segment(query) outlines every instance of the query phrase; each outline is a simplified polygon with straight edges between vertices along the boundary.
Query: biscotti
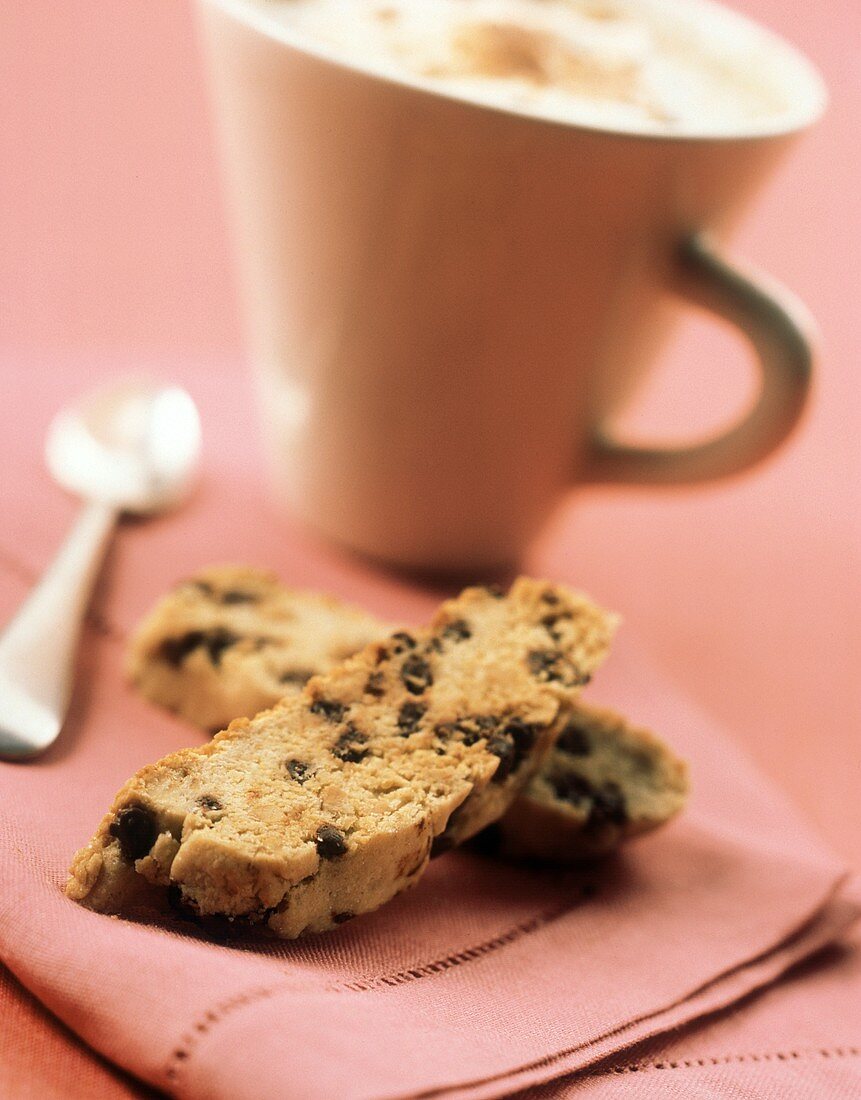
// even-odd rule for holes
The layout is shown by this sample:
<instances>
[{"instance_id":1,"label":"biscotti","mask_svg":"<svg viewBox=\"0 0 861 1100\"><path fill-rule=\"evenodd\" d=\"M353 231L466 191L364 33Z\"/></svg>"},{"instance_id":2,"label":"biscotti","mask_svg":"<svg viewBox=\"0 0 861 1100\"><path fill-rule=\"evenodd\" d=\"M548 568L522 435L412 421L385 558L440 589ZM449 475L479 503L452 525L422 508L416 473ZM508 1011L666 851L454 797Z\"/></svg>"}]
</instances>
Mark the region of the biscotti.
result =
<instances>
[{"instance_id":1,"label":"biscotti","mask_svg":"<svg viewBox=\"0 0 861 1100\"><path fill-rule=\"evenodd\" d=\"M297 693L312 676L325 672L396 627L330 596L286 588L270 573L243 566L214 566L181 583L163 598L138 628L131 643L127 660L128 676L146 698L211 731L223 730L234 718L257 714L287 694Z\"/></svg>"},{"instance_id":2,"label":"biscotti","mask_svg":"<svg viewBox=\"0 0 861 1100\"><path fill-rule=\"evenodd\" d=\"M233 717L248 716L276 703L286 691L300 691L302 679L327 670L365 629L378 638L394 628L331 597L284 588L272 575L245 567L210 568L173 589L147 618L132 643L130 664L149 699L175 709L179 699L183 715L203 727L216 707L226 726ZM685 767L655 735L635 728L617 714L578 701L557 751L547 758L527 795L523 793L495 834L507 853L522 859L572 863L610 851L626 839L656 828L676 814L685 801ZM214 658L203 645L189 647L183 639L211 637L213 629L229 631L234 638L227 663ZM458 840L455 819L437 850ZM179 650L198 656L170 661L164 670L165 656ZM266 648L247 644L247 639L269 638ZM554 613L548 609L544 625L553 625Z\"/></svg>"},{"instance_id":3,"label":"biscotti","mask_svg":"<svg viewBox=\"0 0 861 1100\"><path fill-rule=\"evenodd\" d=\"M444 604L427 629L397 633L365 650L252 720L241 719L201 747L177 753L139 772L120 792L92 842L74 860L66 893L94 909L121 912L111 867L130 867L175 903L198 914L253 920L286 937L333 928L352 916L372 910L419 879L434 848L466 839L502 815L534 772L558 734L560 719L606 654L615 622L580 593L521 577L508 593L475 587Z\"/></svg>"},{"instance_id":4,"label":"biscotti","mask_svg":"<svg viewBox=\"0 0 861 1100\"><path fill-rule=\"evenodd\" d=\"M654 830L674 817L684 806L688 791L687 766L653 733L633 726L619 714L577 700L571 707L553 750L501 821L495 824L481 843L511 857L571 865L609 852L625 840Z\"/></svg>"}]
</instances>

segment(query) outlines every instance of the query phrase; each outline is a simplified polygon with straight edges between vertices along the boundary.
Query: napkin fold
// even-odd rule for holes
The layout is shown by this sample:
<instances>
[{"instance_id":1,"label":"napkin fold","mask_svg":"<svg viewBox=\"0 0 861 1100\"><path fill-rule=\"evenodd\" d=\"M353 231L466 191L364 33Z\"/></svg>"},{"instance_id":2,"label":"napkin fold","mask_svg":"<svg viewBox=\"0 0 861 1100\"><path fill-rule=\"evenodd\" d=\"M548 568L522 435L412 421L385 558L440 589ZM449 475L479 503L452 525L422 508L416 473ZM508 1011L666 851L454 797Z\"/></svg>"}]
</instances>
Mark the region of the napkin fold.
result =
<instances>
[{"instance_id":1,"label":"napkin fold","mask_svg":"<svg viewBox=\"0 0 861 1100\"><path fill-rule=\"evenodd\" d=\"M635 643L623 639L599 680L600 698L657 729L692 763L693 802L680 819L603 866L584 872L528 869L457 851L439 859L414 891L330 934L289 943L211 942L191 923L143 926L94 914L65 899L60 889L71 854L90 834L117 787L141 764L198 738L194 732L151 709L122 687L120 631L89 628L86 640L87 682L62 741L37 764L0 766L0 957L24 985L98 1053L171 1095L194 1098L317 1098L496 1097L570 1073L739 1000L840 934L858 915L858 905L843 894L844 871L719 729L644 663ZM23 582L0 564L0 592L8 598Z\"/></svg>"},{"instance_id":2,"label":"napkin fold","mask_svg":"<svg viewBox=\"0 0 861 1100\"><path fill-rule=\"evenodd\" d=\"M825 948L792 968L785 977L726 1010L669 1033L659 1035L587 1069L518 1093L518 1100L675 1100L682 1098L756 1098L760 1100L786 1100L791 1097L850 1098L861 1096L861 1038L858 1008L861 985L861 939L856 928L845 942Z\"/></svg>"}]
</instances>

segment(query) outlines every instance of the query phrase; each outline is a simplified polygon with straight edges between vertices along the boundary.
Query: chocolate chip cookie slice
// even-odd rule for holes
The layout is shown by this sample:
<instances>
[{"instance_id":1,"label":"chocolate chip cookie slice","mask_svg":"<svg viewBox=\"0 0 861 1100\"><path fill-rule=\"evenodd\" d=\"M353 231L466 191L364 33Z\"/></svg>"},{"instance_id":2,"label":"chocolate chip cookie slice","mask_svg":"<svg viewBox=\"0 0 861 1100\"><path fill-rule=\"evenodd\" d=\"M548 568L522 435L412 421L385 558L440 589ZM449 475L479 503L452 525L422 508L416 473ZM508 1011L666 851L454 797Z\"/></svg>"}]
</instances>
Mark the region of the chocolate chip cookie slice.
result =
<instances>
[{"instance_id":1,"label":"chocolate chip cookie slice","mask_svg":"<svg viewBox=\"0 0 861 1100\"><path fill-rule=\"evenodd\" d=\"M249 716L277 702L285 693L300 691L302 681L326 670L365 631L365 641L389 632L385 624L330 597L285 589L272 575L240 566L209 569L171 592L142 625L134 641L129 662L146 696L171 707L199 725L212 726L217 716L225 726L235 716ZM655 736L633 729L620 716L578 703L577 719L572 718L562 744L580 751L567 753L561 745L532 782L535 807L530 811L530 796L522 796L498 831L506 850L522 857L571 863L611 850L629 836L657 827L677 811L685 797L678 784L684 768ZM435 854L455 845L472 829L466 810L453 815L444 834L434 840ZM549 604L539 620L552 643L567 612ZM539 674L553 668L553 647L534 650L529 660ZM400 716L400 728L408 729L419 721L422 707L415 705ZM461 722L462 735L478 733L481 721ZM219 653L218 641L229 634L241 639ZM636 784L631 784L631 761L640 761ZM448 635L455 638L466 629L455 622ZM596 783L590 776L601 761L602 775ZM248 641L268 637L266 649ZM175 651L187 653L181 661L171 659Z\"/></svg>"},{"instance_id":2,"label":"chocolate chip cookie slice","mask_svg":"<svg viewBox=\"0 0 861 1100\"><path fill-rule=\"evenodd\" d=\"M146 698L177 713L194 724L210 730L222 730L237 716L252 716L291 692L296 694L312 676L327 671L371 642L388 634L394 627L330 596L285 588L273 574L246 567L224 566L210 568L184 582L166 596L146 618L132 639L127 664L128 676Z\"/></svg>"},{"instance_id":3,"label":"chocolate chip cookie slice","mask_svg":"<svg viewBox=\"0 0 861 1100\"><path fill-rule=\"evenodd\" d=\"M680 812L688 794L687 766L654 734L634 727L618 714L577 701L570 709L553 750L503 818L481 841L512 857L562 864L573 864L609 852L625 840L658 828Z\"/></svg>"},{"instance_id":4,"label":"chocolate chip cookie slice","mask_svg":"<svg viewBox=\"0 0 861 1100\"><path fill-rule=\"evenodd\" d=\"M558 733L560 717L607 652L615 622L580 593L522 577L507 594L473 587L442 606L429 627L375 644L253 720L240 719L206 745L174 754L140 772L121 790L92 843L75 857L66 891L69 896L101 911L122 912L129 868L193 913L259 921L284 938L333 928L353 915L372 910L420 878L436 840L462 841L502 815L543 758ZM544 621L550 608L559 616L551 636Z\"/></svg>"}]
</instances>

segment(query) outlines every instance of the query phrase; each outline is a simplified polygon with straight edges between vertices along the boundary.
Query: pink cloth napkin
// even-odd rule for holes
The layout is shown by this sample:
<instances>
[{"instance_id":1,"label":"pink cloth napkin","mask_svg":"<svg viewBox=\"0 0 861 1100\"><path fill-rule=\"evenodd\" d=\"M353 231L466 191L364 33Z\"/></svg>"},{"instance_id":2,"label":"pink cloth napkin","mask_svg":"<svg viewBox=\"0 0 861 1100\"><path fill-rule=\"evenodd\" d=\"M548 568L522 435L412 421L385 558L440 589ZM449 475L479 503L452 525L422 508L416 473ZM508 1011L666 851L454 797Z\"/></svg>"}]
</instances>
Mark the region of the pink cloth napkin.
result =
<instances>
[{"instance_id":1,"label":"pink cloth napkin","mask_svg":"<svg viewBox=\"0 0 861 1100\"><path fill-rule=\"evenodd\" d=\"M830 947L796 966L783 980L746 999L743 1004L670 1034L658 1036L587 1070L520 1093L519 1100L675 1100L726 1098L850 1100L861 1094L861 940L856 931L848 942Z\"/></svg>"},{"instance_id":2,"label":"pink cloth napkin","mask_svg":"<svg viewBox=\"0 0 861 1100\"><path fill-rule=\"evenodd\" d=\"M201 374L193 384L207 424L206 482L180 514L123 531L82 649L79 687L67 727L52 751L34 764L0 764L0 958L27 989L96 1051L143 1080L180 1097L297 1098L496 1097L598 1064L627 1064L634 1044L660 1038L765 986L798 960L839 935L857 914L857 905L838 891L844 873L718 728L648 668L627 626L593 694L661 732L692 761L693 797L689 811L668 829L631 847L625 857L592 874L529 871L454 852L440 859L414 892L328 936L288 944L210 943L189 924L150 928L94 915L66 900L60 890L71 854L91 833L117 788L138 767L201 736L137 699L122 683L121 648L132 624L173 580L212 560L250 561L277 568L288 583L331 589L390 619L427 618L439 595L383 576L311 543L275 517L259 482L247 408ZM82 385L77 374L21 370L33 400L11 407L0 440L3 468L16 474L0 478L0 622L13 612L54 548L73 507L43 473L37 447L51 412Z\"/></svg>"},{"instance_id":3,"label":"pink cloth napkin","mask_svg":"<svg viewBox=\"0 0 861 1100\"><path fill-rule=\"evenodd\" d=\"M192 926L148 927L95 915L66 900L59 891L70 854L88 836L118 783L139 763L195 738L181 724L157 714L122 687L119 627L90 628L85 649L88 688L78 700L69 735L39 764L2 766L0 813L0 955L19 980L94 1049L141 1078L177 1096L215 1098L494 1097L568 1073L723 1007L771 981L793 963L836 937L857 914L857 906L838 896L843 869L814 843L790 809L707 720L645 667L630 644L622 644L601 679L602 697L655 724L693 763L694 798L685 817L599 871L562 873L510 867L463 852L439 859L416 890L333 934L288 944L210 943ZM0 592L20 598L25 583L0 566Z\"/></svg>"}]
</instances>

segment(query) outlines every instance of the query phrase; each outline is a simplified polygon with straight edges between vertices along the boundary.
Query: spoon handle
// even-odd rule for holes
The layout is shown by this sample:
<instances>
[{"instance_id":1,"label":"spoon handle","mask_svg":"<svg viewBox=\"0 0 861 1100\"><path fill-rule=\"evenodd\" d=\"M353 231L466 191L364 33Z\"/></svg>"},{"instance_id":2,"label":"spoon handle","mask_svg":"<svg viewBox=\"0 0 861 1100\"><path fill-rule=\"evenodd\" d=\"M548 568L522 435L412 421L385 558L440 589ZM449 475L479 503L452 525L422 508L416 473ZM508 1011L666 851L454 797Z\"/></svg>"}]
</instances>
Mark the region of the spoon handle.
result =
<instances>
[{"instance_id":1,"label":"spoon handle","mask_svg":"<svg viewBox=\"0 0 861 1100\"><path fill-rule=\"evenodd\" d=\"M53 561L0 638L0 758L21 759L34 756L48 748L59 733L65 719L72 691L77 645L82 623L103 558L117 518L117 512L112 506L92 501L84 507Z\"/></svg>"}]
</instances>

